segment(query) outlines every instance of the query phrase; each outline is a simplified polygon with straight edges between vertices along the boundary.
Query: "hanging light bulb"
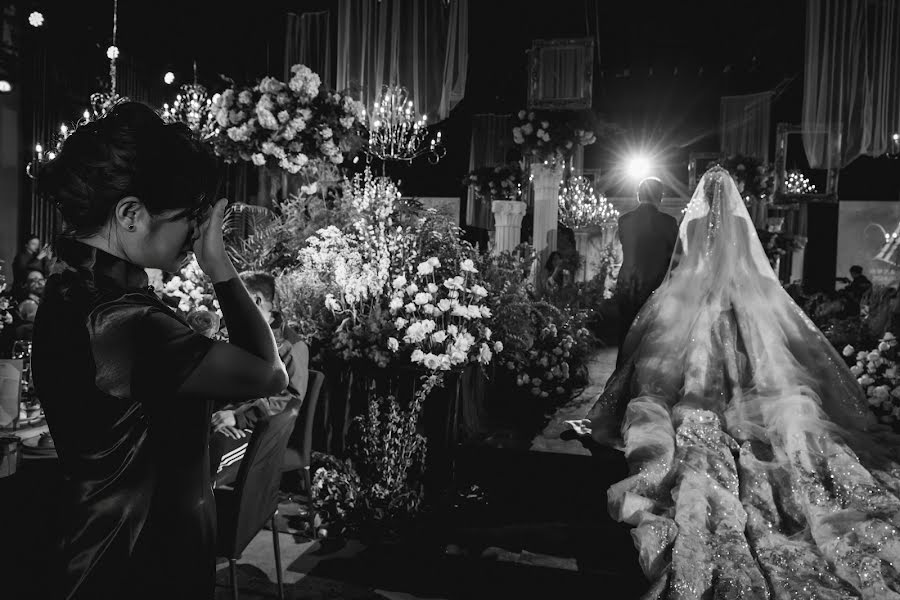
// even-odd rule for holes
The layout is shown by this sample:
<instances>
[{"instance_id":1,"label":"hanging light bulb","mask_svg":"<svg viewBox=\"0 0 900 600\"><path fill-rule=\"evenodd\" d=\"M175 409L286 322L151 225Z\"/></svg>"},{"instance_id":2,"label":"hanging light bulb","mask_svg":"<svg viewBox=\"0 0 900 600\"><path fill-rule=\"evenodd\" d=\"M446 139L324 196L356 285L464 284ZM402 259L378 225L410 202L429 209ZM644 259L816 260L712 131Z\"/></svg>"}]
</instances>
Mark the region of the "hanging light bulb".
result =
<instances>
[{"instance_id":1,"label":"hanging light bulb","mask_svg":"<svg viewBox=\"0 0 900 600\"><path fill-rule=\"evenodd\" d=\"M41 27L44 23L44 16L38 11L33 11L29 16L28 20L30 25L36 28Z\"/></svg>"},{"instance_id":2,"label":"hanging light bulb","mask_svg":"<svg viewBox=\"0 0 900 600\"><path fill-rule=\"evenodd\" d=\"M0 80L0 93L8 93L12 90L12 86L10 82L8 80L2 79L4 80Z\"/></svg>"},{"instance_id":3,"label":"hanging light bulb","mask_svg":"<svg viewBox=\"0 0 900 600\"><path fill-rule=\"evenodd\" d=\"M172 84L174 82L175 76L173 72L170 71L164 74L164 82L168 85Z\"/></svg>"},{"instance_id":4,"label":"hanging light bulb","mask_svg":"<svg viewBox=\"0 0 900 600\"><path fill-rule=\"evenodd\" d=\"M119 56L119 50L117 46L112 45L108 47L106 54L110 60L116 60Z\"/></svg>"}]
</instances>

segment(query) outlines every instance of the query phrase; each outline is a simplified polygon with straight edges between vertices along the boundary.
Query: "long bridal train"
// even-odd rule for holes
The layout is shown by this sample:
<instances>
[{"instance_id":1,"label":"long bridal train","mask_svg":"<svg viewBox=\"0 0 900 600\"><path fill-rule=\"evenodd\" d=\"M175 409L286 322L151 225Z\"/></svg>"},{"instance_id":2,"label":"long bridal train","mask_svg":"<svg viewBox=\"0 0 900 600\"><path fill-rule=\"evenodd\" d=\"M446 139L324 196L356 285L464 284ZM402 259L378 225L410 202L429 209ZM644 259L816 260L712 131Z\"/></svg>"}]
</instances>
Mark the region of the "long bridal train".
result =
<instances>
[{"instance_id":1,"label":"long bridal train","mask_svg":"<svg viewBox=\"0 0 900 600\"><path fill-rule=\"evenodd\" d=\"M632 526L642 568L652 583L648 597L688 598L857 598L900 599L900 469L891 454L898 440L875 425L857 382L832 346L783 290L767 260L737 189L727 172L717 168L704 175L682 221L677 252L667 278L637 317L623 348L627 358L608 383L586 422L576 423L601 443L622 443L633 475L609 488L608 497L611 516Z\"/></svg>"}]
</instances>

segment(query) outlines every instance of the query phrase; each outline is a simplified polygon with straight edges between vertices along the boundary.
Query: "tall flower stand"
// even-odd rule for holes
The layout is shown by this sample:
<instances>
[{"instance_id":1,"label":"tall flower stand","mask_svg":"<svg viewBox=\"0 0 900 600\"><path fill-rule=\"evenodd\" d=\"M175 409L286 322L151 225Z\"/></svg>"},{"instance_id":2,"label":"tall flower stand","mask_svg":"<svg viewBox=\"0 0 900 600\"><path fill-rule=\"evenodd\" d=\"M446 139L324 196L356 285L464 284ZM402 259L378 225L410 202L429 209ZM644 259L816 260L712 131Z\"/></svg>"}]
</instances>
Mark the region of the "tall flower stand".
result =
<instances>
[{"instance_id":1,"label":"tall flower stand","mask_svg":"<svg viewBox=\"0 0 900 600\"><path fill-rule=\"evenodd\" d=\"M534 197L534 218L533 243L537 257L535 272L535 286L538 290L542 289L541 283L543 266L551 252L556 249L557 241L559 187L563 172L562 165L540 164L534 164L531 168L531 173L533 177Z\"/></svg>"},{"instance_id":2,"label":"tall flower stand","mask_svg":"<svg viewBox=\"0 0 900 600\"><path fill-rule=\"evenodd\" d=\"M493 200L491 205L494 216L494 243L493 250L494 254L498 254L511 251L520 243L522 219L526 212L526 202L514 200Z\"/></svg>"}]
</instances>

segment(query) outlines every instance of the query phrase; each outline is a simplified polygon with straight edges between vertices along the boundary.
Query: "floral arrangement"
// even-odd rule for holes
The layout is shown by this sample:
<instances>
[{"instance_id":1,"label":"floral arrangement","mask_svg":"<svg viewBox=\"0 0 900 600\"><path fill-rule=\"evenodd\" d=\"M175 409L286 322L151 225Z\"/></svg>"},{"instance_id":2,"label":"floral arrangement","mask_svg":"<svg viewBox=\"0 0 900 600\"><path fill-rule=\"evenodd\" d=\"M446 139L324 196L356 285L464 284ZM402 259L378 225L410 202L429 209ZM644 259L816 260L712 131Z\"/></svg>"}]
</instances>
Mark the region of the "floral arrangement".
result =
<instances>
[{"instance_id":1,"label":"floral arrangement","mask_svg":"<svg viewBox=\"0 0 900 600\"><path fill-rule=\"evenodd\" d=\"M576 323L577 318L567 315L562 310L546 303L535 303L532 307L530 318L531 330L514 339L507 338L512 350L501 355L500 359L507 370L516 374L516 385L527 390L529 394L537 398L569 399L576 383L583 383L584 372L578 378L572 364L579 365L585 359L591 345L592 337L589 331ZM573 360L573 355L577 355L577 360Z\"/></svg>"},{"instance_id":2,"label":"floral arrangement","mask_svg":"<svg viewBox=\"0 0 900 600\"><path fill-rule=\"evenodd\" d=\"M733 177L740 193L747 202L751 200L763 200L770 201L774 191L774 183L772 167L757 158L738 154L728 157L720 163Z\"/></svg>"},{"instance_id":3,"label":"floral arrangement","mask_svg":"<svg viewBox=\"0 0 900 600\"><path fill-rule=\"evenodd\" d=\"M356 178L347 191L347 208L353 214L346 232L331 225L318 231L299 252L299 262L294 274L285 274L281 279L286 295L292 299L291 314L296 315L311 309L317 314L316 302L302 286L316 280L312 287L322 298L331 318L320 319L324 342L330 345L333 352L345 360L364 358L381 367L396 362L442 371L474 362L487 363L499 345L490 341L491 332L486 323L492 313L483 301L489 294L480 279L473 260L452 244L453 232L438 229L431 216L404 215L396 187L387 179L373 177L368 173ZM450 250L443 250L443 260L434 254L421 261L422 252L436 249L438 242ZM333 334L324 333L333 326Z\"/></svg>"},{"instance_id":4,"label":"floral arrangement","mask_svg":"<svg viewBox=\"0 0 900 600\"><path fill-rule=\"evenodd\" d=\"M218 338L224 335L224 331L219 331L222 315L219 304L212 291L212 282L199 266L195 257L192 254L190 259L181 270L167 281L163 279L161 272L154 270L148 273L150 284L165 303L181 314L196 331ZM205 312L210 312L211 316L199 316Z\"/></svg>"},{"instance_id":5,"label":"floral arrangement","mask_svg":"<svg viewBox=\"0 0 900 600\"><path fill-rule=\"evenodd\" d=\"M196 332L208 338L215 339L220 330L221 319L217 313L207 309L205 310L195 310L187 315L186 319L190 327Z\"/></svg>"},{"instance_id":6,"label":"floral arrangement","mask_svg":"<svg viewBox=\"0 0 900 600\"><path fill-rule=\"evenodd\" d=\"M13 316L9 311L9 298L6 296L0 296L0 331L2 331L5 326L11 324L13 320ZM0 259L0 293L4 292L6 288L6 281L5 277L2 273L2 267L5 263Z\"/></svg>"},{"instance_id":7,"label":"floral arrangement","mask_svg":"<svg viewBox=\"0 0 900 600\"><path fill-rule=\"evenodd\" d=\"M599 225L612 222L618 219L619 213L603 195L595 192L589 180L581 175L570 179L568 183L562 186L559 195L559 222L566 226L573 229Z\"/></svg>"},{"instance_id":8,"label":"floral arrangement","mask_svg":"<svg viewBox=\"0 0 900 600\"><path fill-rule=\"evenodd\" d=\"M546 111L532 111L520 110L515 116L515 124L512 130L513 140L520 148L524 158L538 162L560 163L568 159L574 152L578 146L586 146L596 142L595 123L589 114L578 115L567 118L566 113Z\"/></svg>"},{"instance_id":9,"label":"floral arrangement","mask_svg":"<svg viewBox=\"0 0 900 600\"><path fill-rule=\"evenodd\" d=\"M426 377L424 384L416 393L408 410L403 410L394 396L384 398L373 395L369 398L366 413L354 419L353 438L350 451L353 458L341 461L327 455L316 461L323 464L314 470L312 492L314 508L322 518L342 529L357 529L366 524L395 524L418 513L422 504L423 494L421 479L425 466L426 440L418 431L417 425L424 400L435 386L440 385L440 378L436 373Z\"/></svg>"},{"instance_id":10,"label":"floral arrangement","mask_svg":"<svg viewBox=\"0 0 900 600\"><path fill-rule=\"evenodd\" d=\"M517 162L513 162L490 167L482 167L471 171L462 182L472 188L475 194L484 199L501 200L516 200L520 198L523 179L523 173L521 165Z\"/></svg>"},{"instance_id":11,"label":"floral arrangement","mask_svg":"<svg viewBox=\"0 0 900 600\"><path fill-rule=\"evenodd\" d=\"M857 351L851 344L844 347L842 353L852 372L865 392L871 409L881 422L893 425L896 428L900 427L900 367L898 367L898 339L888 331L880 339L876 347L870 351Z\"/></svg>"},{"instance_id":12,"label":"floral arrangement","mask_svg":"<svg viewBox=\"0 0 900 600\"><path fill-rule=\"evenodd\" d=\"M587 312L576 309L571 311L567 306L558 307L548 302L535 300L530 289L530 268L534 258L534 251L526 246L511 252L482 258L479 266L485 271L485 281L494 291L487 300L493 312L491 323L495 329L494 336L504 342L495 359L499 367L515 377L514 381L530 396L545 400L548 407L552 402L570 397L573 389L582 382L586 371L585 362L594 338L583 325Z\"/></svg>"},{"instance_id":13,"label":"floral arrangement","mask_svg":"<svg viewBox=\"0 0 900 600\"><path fill-rule=\"evenodd\" d=\"M231 87L213 96L204 137L210 140L216 153L228 162L252 161L254 165L284 170L292 174L304 172L313 182L319 163L339 165L357 154L365 140L365 110L361 103L344 93L322 90L319 76L306 66L298 64L291 68L292 78L286 83L272 77L265 77L254 87Z\"/></svg>"},{"instance_id":14,"label":"floral arrangement","mask_svg":"<svg viewBox=\"0 0 900 600\"><path fill-rule=\"evenodd\" d=\"M337 528L339 532L355 521L358 515L357 510L362 483L350 459L340 460L332 456L314 452L312 458L314 469L311 492L313 509L321 520ZM328 529L322 529L320 533L328 534Z\"/></svg>"}]
</instances>

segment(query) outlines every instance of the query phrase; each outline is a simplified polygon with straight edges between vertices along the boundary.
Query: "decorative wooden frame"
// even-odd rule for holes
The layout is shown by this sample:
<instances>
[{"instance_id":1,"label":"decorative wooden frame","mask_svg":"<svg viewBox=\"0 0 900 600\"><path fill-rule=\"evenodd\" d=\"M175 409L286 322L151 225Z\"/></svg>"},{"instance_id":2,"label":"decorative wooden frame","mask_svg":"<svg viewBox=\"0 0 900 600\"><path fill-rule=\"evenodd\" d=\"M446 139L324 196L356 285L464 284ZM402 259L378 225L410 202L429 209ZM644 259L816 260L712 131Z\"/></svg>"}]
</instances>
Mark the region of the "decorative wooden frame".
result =
<instances>
[{"instance_id":1,"label":"decorative wooden frame","mask_svg":"<svg viewBox=\"0 0 900 600\"><path fill-rule=\"evenodd\" d=\"M689 154L688 171L688 196L692 195L702 175L709 167L710 163L720 160L724 157L720 152L692 152Z\"/></svg>"},{"instance_id":2,"label":"decorative wooden frame","mask_svg":"<svg viewBox=\"0 0 900 600\"><path fill-rule=\"evenodd\" d=\"M528 79L527 104L529 108L538 108L562 110L577 110L590 109L592 104L593 67L594 63L594 43L593 38L582 38L541 40L534 40L531 49L528 53ZM580 93L570 98L541 98L542 79L543 75L552 76L551 72L545 74L541 67L544 53L558 52L565 49L581 50L584 63L583 76L581 80Z\"/></svg>"},{"instance_id":3,"label":"decorative wooden frame","mask_svg":"<svg viewBox=\"0 0 900 600\"><path fill-rule=\"evenodd\" d=\"M822 200L832 202L838 201L839 167L827 167L826 184L825 194L785 194L787 147L790 135L794 135L806 133L822 133L831 135L835 133L826 127L809 129L805 129L801 126L782 122L777 124L775 162L774 167L774 186L776 198L780 199L786 196L794 198L800 197L812 200Z\"/></svg>"}]
</instances>

